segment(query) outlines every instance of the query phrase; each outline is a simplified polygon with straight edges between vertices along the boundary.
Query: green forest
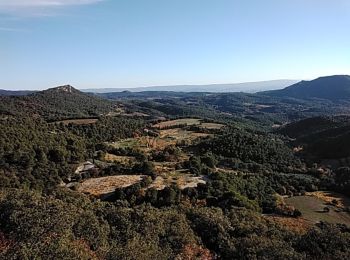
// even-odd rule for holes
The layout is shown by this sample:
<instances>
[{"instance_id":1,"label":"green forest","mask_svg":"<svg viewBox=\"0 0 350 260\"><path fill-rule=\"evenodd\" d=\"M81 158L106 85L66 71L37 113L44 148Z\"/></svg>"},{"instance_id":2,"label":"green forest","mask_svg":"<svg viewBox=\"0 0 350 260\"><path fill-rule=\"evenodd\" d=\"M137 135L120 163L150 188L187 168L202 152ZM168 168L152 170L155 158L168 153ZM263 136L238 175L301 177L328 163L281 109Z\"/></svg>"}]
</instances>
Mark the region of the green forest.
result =
<instances>
[{"instance_id":1,"label":"green forest","mask_svg":"<svg viewBox=\"0 0 350 260\"><path fill-rule=\"evenodd\" d=\"M350 255L350 158L349 150L350 118L344 115L350 107L345 103L267 96L263 94L230 93L226 94L147 92L141 94L119 93L98 96L82 93L69 85L21 96L1 96L0 102L0 259L272 259L348 259ZM309 217L307 210L288 204L287 198L304 198L308 196L322 200L319 212L313 212L313 218Z\"/></svg>"}]
</instances>

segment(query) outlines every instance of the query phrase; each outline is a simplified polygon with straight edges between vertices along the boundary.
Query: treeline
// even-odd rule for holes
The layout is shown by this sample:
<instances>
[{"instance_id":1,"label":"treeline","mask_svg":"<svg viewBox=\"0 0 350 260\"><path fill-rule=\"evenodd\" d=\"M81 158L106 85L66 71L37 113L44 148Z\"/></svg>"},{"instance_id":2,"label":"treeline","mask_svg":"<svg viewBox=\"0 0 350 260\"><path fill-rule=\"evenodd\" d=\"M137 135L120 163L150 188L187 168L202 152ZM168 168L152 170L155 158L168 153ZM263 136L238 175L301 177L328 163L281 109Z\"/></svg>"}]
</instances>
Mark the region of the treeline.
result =
<instances>
[{"instance_id":1,"label":"treeline","mask_svg":"<svg viewBox=\"0 0 350 260\"><path fill-rule=\"evenodd\" d=\"M173 206L178 205L186 201L193 205L202 204L211 207L218 207L225 211L235 208L244 208L259 212L268 213L285 214L278 205L279 199L278 195L283 196L295 196L302 195L308 192L316 191L325 187L330 188L330 184L319 179L307 175L281 174L246 175L246 174L230 172L222 173L211 172L207 176L207 180L206 184L200 184L196 187L186 188L182 190L175 185L170 186L163 189L149 188L149 182L150 178L145 182L135 184L131 186L117 189L114 196L110 197L108 201L123 201L132 206L148 203L156 207ZM208 172L212 171L206 167Z\"/></svg>"}]
</instances>

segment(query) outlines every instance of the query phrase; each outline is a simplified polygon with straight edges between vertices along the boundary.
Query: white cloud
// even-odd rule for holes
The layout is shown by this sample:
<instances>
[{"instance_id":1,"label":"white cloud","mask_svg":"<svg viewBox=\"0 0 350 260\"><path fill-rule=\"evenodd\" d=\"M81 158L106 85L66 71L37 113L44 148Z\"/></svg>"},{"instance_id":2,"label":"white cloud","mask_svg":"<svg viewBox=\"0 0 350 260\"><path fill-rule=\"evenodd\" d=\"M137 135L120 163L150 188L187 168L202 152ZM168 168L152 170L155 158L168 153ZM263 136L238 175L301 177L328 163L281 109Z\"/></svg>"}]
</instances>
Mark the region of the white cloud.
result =
<instances>
[{"instance_id":1,"label":"white cloud","mask_svg":"<svg viewBox=\"0 0 350 260\"><path fill-rule=\"evenodd\" d=\"M104 0L0 0L0 13L16 14L34 16L47 16L45 15L52 16L52 11L58 8L61 8L69 6L73 6L94 4L99 2L106 1Z\"/></svg>"},{"instance_id":2,"label":"white cloud","mask_svg":"<svg viewBox=\"0 0 350 260\"><path fill-rule=\"evenodd\" d=\"M29 32L28 30L15 28L9 27L0 27L0 32Z\"/></svg>"},{"instance_id":3,"label":"white cloud","mask_svg":"<svg viewBox=\"0 0 350 260\"><path fill-rule=\"evenodd\" d=\"M44 7L49 7L73 5L81 5L90 4L98 2L100 2L103 0L0 0L0 8L3 7L12 7L23 8Z\"/></svg>"}]
</instances>

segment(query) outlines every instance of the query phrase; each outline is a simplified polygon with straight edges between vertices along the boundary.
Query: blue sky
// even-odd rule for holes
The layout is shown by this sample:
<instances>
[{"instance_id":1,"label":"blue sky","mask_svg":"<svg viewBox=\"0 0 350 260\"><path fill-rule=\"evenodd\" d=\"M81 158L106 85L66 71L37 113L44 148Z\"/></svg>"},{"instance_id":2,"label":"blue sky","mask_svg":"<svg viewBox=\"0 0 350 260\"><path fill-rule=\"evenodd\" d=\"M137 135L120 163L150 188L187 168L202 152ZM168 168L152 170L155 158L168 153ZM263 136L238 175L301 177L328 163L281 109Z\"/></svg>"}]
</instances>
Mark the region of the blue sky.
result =
<instances>
[{"instance_id":1,"label":"blue sky","mask_svg":"<svg viewBox=\"0 0 350 260\"><path fill-rule=\"evenodd\" d=\"M337 74L350 74L350 1L346 0L99 0L0 0L0 89L42 89L64 84L71 84L79 88L136 87L155 85L229 83L278 79L311 79L319 76Z\"/></svg>"}]
</instances>

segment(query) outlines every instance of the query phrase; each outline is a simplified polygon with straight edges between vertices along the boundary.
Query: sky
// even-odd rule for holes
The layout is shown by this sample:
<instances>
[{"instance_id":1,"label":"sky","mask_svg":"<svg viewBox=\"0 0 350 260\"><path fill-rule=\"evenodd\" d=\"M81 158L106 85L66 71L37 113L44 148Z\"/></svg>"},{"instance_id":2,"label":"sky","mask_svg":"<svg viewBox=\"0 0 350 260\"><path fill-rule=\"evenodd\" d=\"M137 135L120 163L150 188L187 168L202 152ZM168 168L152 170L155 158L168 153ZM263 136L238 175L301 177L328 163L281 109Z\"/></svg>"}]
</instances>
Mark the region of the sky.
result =
<instances>
[{"instance_id":1,"label":"sky","mask_svg":"<svg viewBox=\"0 0 350 260\"><path fill-rule=\"evenodd\" d=\"M0 89L43 89L66 84L70 84L78 88L101 88L134 87L162 85L227 83L247 82L278 79L311 79L321 76L340 74L350 74L350 0L344 0L0 0Z\"/></svg>"}]
</instances>

